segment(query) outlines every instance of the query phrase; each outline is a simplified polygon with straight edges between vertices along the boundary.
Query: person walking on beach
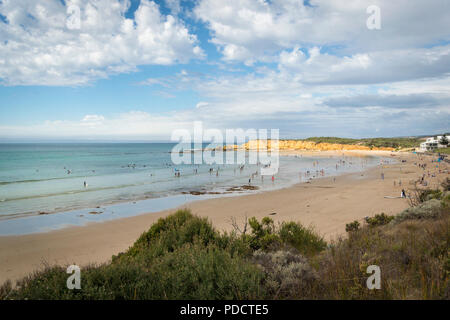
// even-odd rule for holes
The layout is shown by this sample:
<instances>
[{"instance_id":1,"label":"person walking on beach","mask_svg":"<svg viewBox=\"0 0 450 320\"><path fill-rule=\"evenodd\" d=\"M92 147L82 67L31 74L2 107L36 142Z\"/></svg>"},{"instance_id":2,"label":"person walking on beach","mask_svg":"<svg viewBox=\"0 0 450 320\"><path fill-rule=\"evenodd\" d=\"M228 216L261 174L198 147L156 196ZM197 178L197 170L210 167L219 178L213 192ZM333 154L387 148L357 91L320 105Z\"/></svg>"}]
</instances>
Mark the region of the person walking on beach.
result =
<instances>
[{"instance_id":1,"label":"person walking on beach","mask_svg":"<svg viewBox=\"0 0 450 320\"><path fill-rule=\"evenodd\" d=\"M401 194L401 198L406 198L406 194L404 189L402 189Z\"/></svg>"}]
</instances>

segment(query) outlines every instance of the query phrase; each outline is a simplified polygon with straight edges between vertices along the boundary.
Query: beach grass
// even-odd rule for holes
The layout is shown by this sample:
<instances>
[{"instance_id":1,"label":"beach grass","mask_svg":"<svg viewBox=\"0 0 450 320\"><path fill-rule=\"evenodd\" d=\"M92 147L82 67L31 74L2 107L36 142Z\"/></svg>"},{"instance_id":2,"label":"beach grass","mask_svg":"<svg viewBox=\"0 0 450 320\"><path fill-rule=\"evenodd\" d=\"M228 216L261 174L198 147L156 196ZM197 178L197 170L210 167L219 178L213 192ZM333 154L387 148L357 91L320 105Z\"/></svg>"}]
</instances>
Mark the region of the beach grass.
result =
<instances>
[{"instance_id":1,"label":"beach grass","mask_svg":"<svg viewBox=\"0 0 450 320\"><path fill-rule=\"evenodd\" d=\"M260 221L255 218L248 219L245 226L236 226L234 231L226 233L217 232L207 219L195 216L188 210L179 210L175 214L160 219L126 251L112 258L110 263L83 267L81 273L81 289L68 290L66 284L68 276L64 267L50 266L19 281L15 287L9 282L0 287L0 299L273 299L450 299L449 277L450 273L449 247L450 241L450 211L448 190L443 189L438 192L427 192L434 195L432 199L423 201L420 207L413 207L395 216L378 214L353 228L348 228L348 236L326 243L320 235L311 228L307 228L297 222L284 222L276 225L269 216ZM366 285L368 276L367 269L371 264L381 267L381 289L369 290ZM427 215L423 210L433 212Z\"/></svg>"}]
</instances>

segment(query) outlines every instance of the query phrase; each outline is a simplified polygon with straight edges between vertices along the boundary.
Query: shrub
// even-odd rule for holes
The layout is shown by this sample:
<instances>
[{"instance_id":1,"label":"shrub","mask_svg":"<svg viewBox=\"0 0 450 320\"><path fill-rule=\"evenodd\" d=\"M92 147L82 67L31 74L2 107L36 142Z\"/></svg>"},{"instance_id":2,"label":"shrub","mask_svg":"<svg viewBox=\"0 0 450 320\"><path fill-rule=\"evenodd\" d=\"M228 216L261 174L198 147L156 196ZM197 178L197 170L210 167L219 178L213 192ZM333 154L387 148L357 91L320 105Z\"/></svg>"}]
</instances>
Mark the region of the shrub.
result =
<instances>
[{"instance_id":1,"label":"shrub","mask_svg":"<svg viewBox=\"0 0 450 320\"><path fill-rule=\"evenodd\" d=\"M300 223L292 222L283 222L280 227L278 233L280 238L283 243L288 244L298 250L299 252L308 256L315 254L322 251L326 248L326 242L322 239L324 238L320 236L311 228L307 228L303 227Z\"/></svg>"},{"instance_id":2,"label":"shrub","mask_svg":"<svg viewBox=\"0 0 450 320\"><path fill-rule=\"evenodd\" d=\"M203 246L199 244L188 244L183 247L162 257L152 269L153 277L153 287L151 299L255 299L264 294L261 285L263 274L255 265L237 256L233 256L228 252L214 245Z\"/></svg>"},{"instance_id":3,"label":"shrub","mask_svg":"<svg viewBox=\"0 0 450 320\"><path fill-rule=\"evenodd\" d=\"M394 216L390 216L383 213L379 214L377 214L373 217L368 217L364 220L368 223L368 225L372 227L379 226L387 224L392 221L395 217Z\"/></svg>"},{"instance_id":4,"label":"shrub","mask_svg":"<svg viewBox=\"0 0 450 320\"><path fill-rule=\"evenodd\" d=\"M408 199L409 202L411 207L414 207L420 205L420 204L433 199L441 199L442 195L442 191L438 189L420 189L416 187L410 194L410 196Z\"/></svg>"},{"instance_id":5,"label":"shrub","mask_svg":"<svg viewBox=\"0 0 450 320\"><path fill-rule=\"evenodd\" d=\"M273 220L267 217L263 218L260 223L255 217L249 219L249 224L251 228L251 233L249 239L252 250L265 249L263 250L278 248L284 246L293 247L303 254L308 255L312 255L318 253L326 248L326 243L321 236L316 233L312 228L306 228L299 223L295 222L284 222L276 228L273 221Z\"/></svg>"},{"instance_id":6,"label":"shrub","mask_svg":"<svg viewBox=\"0 0 450 320\"><path fill-rule=\"evenodd\" d=\"M442 187L444 191L450 191L450 178L447 177L441 184L441 188Z\"/></svg>"},{"instance_id":7,"label":"shrub","mask_svg":"<svg viewBox=\"0 0 450 320\"><path fill-rule=\"evenodd\" d=\"M370 218L372 222L360 228L358 220L348 224L346 229L350 233L350 237L333 242L327 249L325 242L310 228L304 228L300 223L286 222L276 226L269 217L260 222L254 218L250 219L251 234L217 233L206 219L196 217L184 210L157 222L126 252L114 258L113 262L104 265L83 267L81 277L81 290L68 290L66 286L67 275L64 267L48 267L21 280L14 289L9 281L0 288L0 299L269 299L450 299L450 285L449 281L450 265L448 245L450 216L448 208L440 206L442 201L432 199L415 208L409 208L394 219L395 223L387 223L392 217L382 214ZM380 266L382 273L381 290L367 290L367 267L374 264Z\"/></svg>"},{"instance_id":8,"label":"shrub","mask_svg":"<svg viewBox=\"0 0 450 320\"><path fill-rule=\"evenodd\" d=\"M149 263L152 259L173 251L188 243L193 243L196 241L206 246L210 243L214 243L217 239L219 235L213 228L206 218L202 218L192 215L189 210L178 210L176 213L165 218L160 218L156 223L152 225L149 231L143 233L135 243L126 253L120 254L116 257L113 257L113 261L120 259L126 259L133 258L133 260L141 259Z\"/></svg>"},{"instance_id":9,"label":"shrub","mask_svg":"<svg viewBox=\"0 0 450 320\"><path fill-rule=\"evenodd\" d=\"M415 207L408 208L403 211L394 218L395 223L397 223L405 220L418 219L434 219L438 217L442 214L444 209L441 204L441 201L435 199L431 199L433 200L426 201Z\"/></svg>"},{"instance_id":10,"label":"shrub","mask_svg":"<svg viewBox=\"0 0 450 320\"><path fill-rule=\"evenodd\" d=\"M281 243L281 239L279 237L275 232L275 227L274 223L272 219L265 216L260 223L255 217L249 218L249 224L251 228L251 232L249 240L250 240L250 245L252 249L257 250L261 248L263 249L267 249L270 247Z\"/></svg>"},{"instance_id":11,"label":"shrub","mask_svg":"<svg viewBox=\"0 0 450 320\"><path fill-rule=\"evenodd\" d=\"M356 219L355 221L354 221L350 223L346 224L346 232L354 232L358 230L359 230L360 224Z\"/></svg>"},{"instance_id":12,"label":"shrub","mask_svg":"<svg viewBox=\"0 0 450 320\"><path fill-rule=\"evenodd\" d=\"M317 265L319 282L312 287L311 298L318 299L450 299L450 284L446 266L448 262L449 220L449 214L444 214L434 219L410 220L395 224L390 224L375 227L365 226L346 239L341 239L336 242L332 242L329 250L313 258L310 265ZM378 265L381 269L381 290L368 290L366 285L367 275L366 270L369 265Z\"/></svg>"},{"instance_id":13,"label":"shrub","mask_svg":"<svg viewBox=\"0 0 450 320\"><path fill-rule=\"evenodd\" d=\"M300 297L305 298L314 282L317 280L317 274L310 266L306 258L292 250L287 251L281 250L270 252L265 252L261 250L256 250L253 255L255 263L261 266L266 275L264 284L270 299L291 299Z\"/></svg>"}]
</instances>

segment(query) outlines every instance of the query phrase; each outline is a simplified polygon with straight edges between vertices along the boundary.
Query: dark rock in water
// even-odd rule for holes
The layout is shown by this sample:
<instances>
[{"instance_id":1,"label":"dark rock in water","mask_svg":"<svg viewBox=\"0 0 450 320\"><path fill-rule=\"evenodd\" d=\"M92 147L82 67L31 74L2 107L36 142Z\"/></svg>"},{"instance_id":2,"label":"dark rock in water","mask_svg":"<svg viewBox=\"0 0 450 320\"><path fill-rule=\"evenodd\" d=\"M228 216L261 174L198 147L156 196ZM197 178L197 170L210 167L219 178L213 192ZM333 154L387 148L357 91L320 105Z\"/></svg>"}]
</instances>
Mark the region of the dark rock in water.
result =
<instances>
[{"instance_id":1,"label":"dark rock in water","mask_svg":"<svg viewBox=\"0 0 450 320\"><path fill-rule=\"evenodd\" d=\"M194 195L203 195L207 193L204 191L189 191L189 194Z\"/></svg>"},{"instance_id":2,"label":"dark rock in water","mask_svg":"<svg viewBox=\"0 0 450 320\"><path fill-rule=\"evenodd\" d=\"M187 192L185 191L181 193L183 194L200 195L213 194L211 195L223 194L223 192L214 192L212 191L210 192L202 190L203 191L194 190L192 190Z\"/></svg>"},{"instance_id":3,"label":"dark rock in water","mask_svg":"<svg viewBox=\"0 0 450 320\"><path fill-rule=\"evenodd\" d=\"M259 188L259 187L251 185L243 185L242 184L241 189L246 190L258 190Z\"/></svg>"},{"instance_id":4,"label":"dark rock in water","mask_svg":"<svg viewBox=\"0 0 450 320\"><path fill-rule=\"evenodd\" d=\"M88 213L90 214L100 214L103 212L92 211L90 212Z\"/></svg>"},{"instance_id":5,"label":"dark rock in water","mask_svg":"<svg viewBox=\"0 0 450 320\"><path fill-rule=\"evenodd\" d=\"M46 215L50 213L46 212L40 211L39 214L40 215Z\"/></svg>"},{"instance_id":6,"label":"dark rock in water","mask_svg":"<svg viewBox=\"0 0 450 320\"><path fill-rule=\"evenodd\" d=\"M259 187L251 185L243 185L239 187L233 187L229 188L225 191L233 191L231 192L237 191L254 190L258 190L259 188Z\"/></svg>"}]
</instances>

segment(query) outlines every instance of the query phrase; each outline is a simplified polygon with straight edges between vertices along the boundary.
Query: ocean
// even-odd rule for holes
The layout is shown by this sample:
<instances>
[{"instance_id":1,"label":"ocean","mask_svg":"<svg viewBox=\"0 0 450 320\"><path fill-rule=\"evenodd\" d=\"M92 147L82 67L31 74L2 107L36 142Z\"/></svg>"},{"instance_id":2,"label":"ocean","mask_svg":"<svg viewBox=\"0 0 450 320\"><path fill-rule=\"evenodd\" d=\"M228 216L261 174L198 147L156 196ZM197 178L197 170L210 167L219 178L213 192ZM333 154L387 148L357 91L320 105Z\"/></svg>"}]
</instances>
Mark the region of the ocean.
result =
<instances>
[{"instance_id":1,"label":"ocean","mask_svg":"<svg viewBox=\"0 0 450 320\"><path fill-rule=\"evenodd\" d=\"M254 176L251 182L252 186L258 187L257 191L235 189L247 184L253 173L258 172L258 165L246 163L242 171L239 164L202 164L198 165L190 164L174 165L171 159L171 152L176 143L58 143L14 144L0 144L0 235L33 233L55 229L70 225L81 225L93 221L103 221L111 219L172 208L194 200L222 196L231 196L281 188L322 175L315 170L324 169L324 175L329 176L362 170L365 167L377 165L380 161L377 157L349 158L333 157L280 156L279 170L273 182L270 177ZM307 170L311 172L310 176L304 176Z\"/></svg>"}]
</instances>

